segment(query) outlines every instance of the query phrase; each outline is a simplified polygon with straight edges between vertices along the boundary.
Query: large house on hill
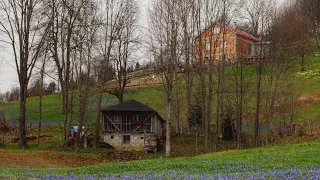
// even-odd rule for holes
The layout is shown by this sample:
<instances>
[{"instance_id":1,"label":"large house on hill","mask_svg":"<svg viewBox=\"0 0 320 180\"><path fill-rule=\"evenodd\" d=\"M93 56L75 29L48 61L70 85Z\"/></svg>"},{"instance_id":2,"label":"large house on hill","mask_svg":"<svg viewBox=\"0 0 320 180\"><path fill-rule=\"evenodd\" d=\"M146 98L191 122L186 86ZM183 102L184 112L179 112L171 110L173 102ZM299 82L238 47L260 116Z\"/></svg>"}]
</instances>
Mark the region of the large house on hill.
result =
<instances>
[{"instance_id":1,"label":"large house on hill","mask_svg":"<svg viewBox=\"0 0 320 180\"><path fill-rule=\"evenodd\" d=\"M205 61L207 64L210 58L215 61L214 62L216 65L223 57L226 63L233 63L237 60L254 61L260 58L261 60L261 55L260 51L261 47L266 47L268 43L262 41L262 37L256 36L236 28L225 26L218 24L214 24L207 28L196 38L197 50L197 61Z\"/></svg>"}]
</instances>

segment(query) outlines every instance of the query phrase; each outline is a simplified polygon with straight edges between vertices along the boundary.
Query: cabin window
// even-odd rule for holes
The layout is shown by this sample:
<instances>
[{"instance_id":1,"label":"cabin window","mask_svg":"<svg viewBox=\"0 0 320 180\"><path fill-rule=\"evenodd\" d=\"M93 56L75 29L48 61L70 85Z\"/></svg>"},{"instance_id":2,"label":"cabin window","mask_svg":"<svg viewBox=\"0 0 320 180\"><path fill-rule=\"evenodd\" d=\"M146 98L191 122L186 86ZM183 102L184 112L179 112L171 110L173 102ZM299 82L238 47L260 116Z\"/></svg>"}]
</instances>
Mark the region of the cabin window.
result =
<instances>
[{"instance_id":1,"label":"cabin window","mask_svg":"<svg viewBox=\"0 0 320 180\"><path fill-rule=\"evenodd\" d=\"M207 42L205 48L205 50L210 50L210 42Z\"/></svg>"},{"instance_id":2,"label":"cabin window","mask_svg":"<svg viewBox=\"0 0 320 180\"><path fill-rule=\"evenodd\" d=\"M123 144L130 144L130 135L123 135Z\"/></svg>"},{"instance_id":3,"label":"cabin window","mask_svg":"<svg viewBox=\"0 0 320 180\"><path fill-rule=\"evenodd\" d=\"M117 124L122 122L122 117L120 116L114 116L114 122Z\"/></svg>"},{"instance_id":4,"label":"cabin window","mask_svg":"<svg viewBox=\"0 0 320 180\"><path fill-rule=\"evenodd\" d=\"M216 34L220 33L220 29L221 28L217 27L215 28L214 29L214 34Z\"/></svg>"},{"instance_id":5,"label":"cabin window","mask_svg":"<svg viewBox=\"0 0 320 180\"><path fill-rule=\"evenodd\" d=\"M226 48L227 46L227 45L226 41L222 41L224 42L221 42L220 47L222 48Z\"/></svg>"},{"instance_id":6,"label":"cabin window","mask_svg":"<svg viewBox=\"0 0 320 180\"><path fill-rule=\"evenodd\" d=\"M114 136L112 136L109 138L114 139Z\"/></svg>"},{"instance_id":7,"label":"cabin window","mask_svg":"<svg viewBox=\"0 0 320 180\"><path fill-rule=\"evenodd\" d=\"M137 115L127 115L127 119L128 131L134 131L137 127L135 123L137 120Z\"/></svg>"}]
</instances>

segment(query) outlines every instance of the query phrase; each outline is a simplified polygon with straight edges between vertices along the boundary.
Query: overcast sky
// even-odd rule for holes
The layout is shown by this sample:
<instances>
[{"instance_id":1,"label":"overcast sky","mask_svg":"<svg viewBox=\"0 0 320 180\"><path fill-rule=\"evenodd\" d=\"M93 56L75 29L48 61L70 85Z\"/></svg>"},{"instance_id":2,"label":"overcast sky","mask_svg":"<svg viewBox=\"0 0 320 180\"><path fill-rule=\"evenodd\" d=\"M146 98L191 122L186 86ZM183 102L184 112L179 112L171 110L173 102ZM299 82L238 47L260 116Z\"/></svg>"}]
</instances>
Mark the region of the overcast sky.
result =
<instances>
[{"instance_id":1,"label":"overcast sky","mask_svg":"<svg viewBox=\"0 0 320 180\"><path fill-rule=\"evenodd\" d=\"M12 47L5 48L3 44L0 44L0 93L3 93L9 90L13 87L18 87L18 78L17 73L15 69L15 66L13 58L10 52L13 50L9 49ZM148 25L148 9L152 0L138 0L139 4L140 4L141 14L140 18L141 30L144 32ZM141 53L137 57L142 60L145 59L144 55L145 54ZM287 0L277 0L279 4L283 4L282 3ZM51 81L49 77L47 77L47 81Z\"/></svg>"}]
</instances>

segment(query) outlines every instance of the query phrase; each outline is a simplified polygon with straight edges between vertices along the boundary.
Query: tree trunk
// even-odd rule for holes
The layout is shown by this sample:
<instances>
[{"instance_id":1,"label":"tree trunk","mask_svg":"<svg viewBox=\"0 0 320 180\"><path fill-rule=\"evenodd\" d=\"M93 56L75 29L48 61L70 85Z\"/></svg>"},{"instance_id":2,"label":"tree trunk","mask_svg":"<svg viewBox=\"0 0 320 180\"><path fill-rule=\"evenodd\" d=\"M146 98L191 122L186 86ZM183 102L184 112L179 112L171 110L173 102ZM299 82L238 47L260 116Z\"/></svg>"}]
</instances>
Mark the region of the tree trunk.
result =
<instances>
[{"instance_id":1,"label":"tree trunk","mask_svg":"<svg viewBox=\"0 0 320 180\"><path fill-rule=\"evenodd\" d=\"M211 114L212 108L213 90L213 77L212 72L210 72L209 79L209 86L207 102L206 118L205 125L205 151L208 152L209 152L210 146L210 126Z\"/></svg>"},{"instance_id":2,"label":"tree trunk","mask_svg":"<svg viewBox=\"0 0 320 180\"><path fill-rule=\"evenodd\" d=\"M119 93L118 98L119 96L119 103L123 103L124 101L124 89L122 87L122 83L120 86L120 89L118 93Z\"/></svg>"},{"instance_id":3,"label":"tree trunk","mask_svg":"<svg viewBox=\"0 0 320 180\"><path fill-rule=\"evenodd\" d=\"M46 55L48 54L45 54L45 55L42 66L41 71L40 87L39 102L39 120L38 125L37 140L37 144L39 144L40 140L41 127L42 121L42 105L43 89L43 85L44 73L45 67ZM46 49L47 51L47 48Z\"/></svg>"},{"instance_id":4,"label":"tree trunk","mask_svg":"<svg viewBox=\"0 0 320 180\"><path fill-rule=\"evenodd\" d=\"M168 157L170 156L171 148L171 95L167 94L166 103L167 103L167 107L166 122L166 141L165 156Z\"/></svg>"},{"instance_id":5,"label":"tree trunk","mask_svg":"<svg viewBox=\"0 0 320 180\"><path fill-rule=\"evenodd\" d=\"M196 124L196 155L198 155L198 139L199 129L199 125ZM196 123L196 120L195 121Z\"/></svg>"},{"instance_id":6,"label":"tree trunk","mask_svg":"<svg viewBox=\"0 0 320 180\"><path fill-rule=\"evenodd\" d=\"M73 124L73 116L74 110L73 112L74 102L74 83L72 82L71 87L72 87L70 91L70 97L69 114L68 127L70 127L66 129L67 131L68 138L70 135L70 129L69 129ZM74 67L72 67L71 76L72 81L74 79Z\"/></svg>"},{"instance_id":7,"label":"tree trunk","mask_svg":"<svg viewBox=\"0 0 320 180\"><path fill-rule=\"evenodd\" d=\"M188 118L186 119L188 119L191 112L191 106L192 100L191 96L192 92L192 80L190 76L189 68L189 64L188 62L187 77L187 86L186 91L188 92L186 93L187 99L186 97L187 101L187 108ZM188 123L188 133L190 133L190 125L188 121L187 121Z\"/></svg>"},{"instance_id":8,"label":"tree trunk","mask_svg":"<svg viewBox=\"0 0 320 180\"><path fill-rule=\"evenodd\" d=\"M67 142L68 138L67 130L68 114L69 116L68 112L69 110L68 101L69 97L68 99L68 93L69 93L66 87L64 88L63 88L65 92L63 94L63 101L64 107L63 105L64 111L64 117L63 132L64 141L63 142L64 146L67 146Z\"/></svg>"},{"instance_id":9,"label":"tree trunk","mask_svg":"<svg viewBox=\"0 0 320 180\"><path fill-rule=\"evenodd\" d=\"M100 138L99 136L100 122L99 124L100 120L100 116L101 117L100 115L102 98L102 91L101 88L98 96L97 111L96 117L95 128L95 132L94 141L93 148L96 149L98 148L99 138Z\"/></svg>"},{"instance_id":10,"label":"tree trunk","mask_svg":"<svg viewBox=\"0 0 320 180\"><path fill-rule=\"evenodd\" d=\"M317 43L318 51L320 54L320 41L318 37L315 38Z\"/></svg>"},{"instance_id":11,"label":"tree trunk","mask_svg":"<svg viewBox=\"0 0 320 180\"><path fill-rule=\"evenodd\" d=\"M186 40L185 43L185 47L186 65L185 69L186 73L186 90L187 110L188 118L186 119L189 119L189 116L191 112L191 108L192 98L191 99L192 91L192 79L190 71L190 62L189 45L189 39L188 41L189 36L187 30L186 24L185 24L184 31L184 35ZM187 120L188 124L188 135L190 132L190 126L188 121ZM184 22L186 23L188 22Z\"/></svg>"},{"instance_id":12,"label":"tree trunk","mask_svg":"<svg viewBox=\"0 0 320 180\"><path fill-rule=\"evenodd\" d=\"M294 105L294 92L292 92L291 101L290 116L290 134L293 134L294 129L293 128L293 123L294 109L295 108Z\"/></svg>"},{"instance_id":13,"label":"tree trunk","mask_svg":"<svg viewBox=\"0 0 320 180\"><path fill-rule=\"evenodd\" d=\"M2 134L2 142L3 146L5 142L4 138L4 134L5 134L3 129Z\"/></svg>"},{"instance_id":14,"label":"tree trunk","mask_svg":"<svg viewBox=\"0 0 320 180\"><path fill-rule=\"evenodd\" d=\"M210 136L211 138L210 131L211 116L212 108L213 95L214 85L213 75L214 71L214 59L212 54L216 55L216 44L213 43L213 38L212 36L213 32L213 28L211 28L210 45L210 49L209 68L209 77L208 88L207 107L206 114L205 133L205 151L208 153L211 145L210 142ZM212 44L214 44L214 48L213 50L212 48Z\"/></svg>"},{"instance_id":15,"label":"tree trunk","mask_svg":"<svg viewBox=\"0 0 320 180\"><path fill-rule=\"evenodd\" d=\"M204 73L204 68L203 69L202 67L202 72L199 72L202 74L200 75L201 81L201 107L202 111L201 126L201 130L205 130L206 116L206 99L207 101L206 94L206 87L204 74L205 72ZM205 65L201 65L201 66L205 67L203 66Z\"/></svg>"},{"instance_id":16,"label":"tree trunk","mask_svg":"<svg viewBox=\"0 0 320 180\"><path fill-rule=\"evenodd\" d=\"M83 110L84 115L83 115L85 120L84 125L85 125L84 134L85 132L84 137L84 148L87 149L88 147L88 132L89 128L88 121L88 116L87 112L88 108L88 104L89 88L89 83L90 71L90 67L89 65L88 70L87 79L85 83L85 89ZM87 61L90 62L90 60Z\"/></svg>"},{"instance_id":17,"label":"tree trunk","mask_svg":"<svg viewBox=\"0 0 320 180\"><path fill-rule=\"evenodd\" d=\"M180 111L179 96L179 88L178 77L177 75L175 80L176 84L176 92L175 90L176 98L175 96L176 100L175 111L176 127L176 134L178 135L180 132Z\"/></svg>"},{"instance_id":18,"label":"tree trunk","mask_svg":"<svg viewBox=\"0 0 320 180\"><path fill-rule=\"evenodd\" d=\"M243 104L243 93L244 95L243 84L244 81L243 76L243 66L241 62L238 62L237 66L236 79L236 100L237 126L236 130L237 142L237 149L241 149L241 140L242 126L242 122Z\"/></svg>"},{"instance_id":19,"label":"tree trunk","mask_svg":"<svg viewBox=\"0 0 320 180\"><path fill-rule=\"evenodd\" d=\"M301 58L301 72L305 71L304 62L304 55L302 55Z\"/></svg>"},{"instance_id":20,"label":"tree trunk","mask_svg":"<svg viewBox=\"0 0 320 180\"><path fill-rule=\"evenodd\" d=\"M261 84L262 68L262 64L260 61L258 65L257 83L257 87L256 98L257 96L256 103L256 109L254 125L254 137L255 147L259 146L258 145L259 135L259 121L260 111L261 93Z\"/></svg>"},{"instance_id":21,"label":"tree trunk","mask_svg":"<svg viewBox=\"0 0 320 180\"><path fill-rule=\"evenodd\" d=\"M24 82L20 82L20 106L19 123L19 136L20 140L19 145L21 148L27 148L26 131L26 125L25 127L26 120L25 122L26 116L26 96L25 87L26 87Z\"/></svg>"},{"instance_id":22,"label":"tree trunk","mask_svg":"<svg viewBox=\"0 0 320 180\"><path fill-rule=\"evenodd\" d=\"M42 122L42 84L40 90L41 88L41 90L39 98L39 120L38 125L37 140L38 145L40 141L41 126Z\"/></svg>"},{"instance_id":23,"label":"tree trunk","mask_svg":"<svg viewBox=\"0 0 320 180\"><path fill-rule=\"evenodd\" d=\"M84 149L87 149L88 148L88 138L87 138L87 133L86 132L84 133ZM87 127L86 127L87 128ZM86 131L86 130L85 130Z\"/></svg>"}]
</instances>

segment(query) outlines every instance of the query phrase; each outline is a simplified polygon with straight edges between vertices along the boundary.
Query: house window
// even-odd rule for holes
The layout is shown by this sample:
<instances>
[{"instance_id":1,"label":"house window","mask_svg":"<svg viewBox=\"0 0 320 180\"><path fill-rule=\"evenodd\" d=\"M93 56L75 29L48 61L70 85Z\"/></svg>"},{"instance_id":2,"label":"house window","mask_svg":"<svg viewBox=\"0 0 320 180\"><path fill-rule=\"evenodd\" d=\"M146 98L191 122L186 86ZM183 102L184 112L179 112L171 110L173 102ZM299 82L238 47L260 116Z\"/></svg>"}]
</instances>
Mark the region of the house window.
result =
<instances>
[{"instance_id":1,"label":"house window","mask_svg":"<svg viewBox=\"0 0 320 180\"><path fill-rule=\"evenodd\" d=\"M138 126L134 123L137 121L137 115L127 115L128 124L127 122L128 127L128 131L134 131L137 127Z\"/></svg>"},{"instance_id":2,"label":"house window","mask_svg":"<svg viewBox=\"0 0 320 180\"><path fill-rule=\"evenodd\" d=\"M120 116L114 116L114 123L116 124L120 124L122 121L122 117Z\"/></svg>"},{"instance_id":3,"label":"house window","mask_svg":"<svg viewBox=\"0 0 320 180\"><path fill-rule=\"evenodd\" d=\"M123 135L123 144L130 144L130 135Z\"/></svg>"},{"instance_id":4,"label":"house window","mask_svg":"<svg viewBox=\"0 0 320 180\"><path fill-rule=\"evenodd\" d=\"M216 34L220 33L220 28L218 27L216 28L214 28L214 34Z\"/></svg>"},{"instance_id":5,"label":"house window","mask_svg":"<svg viewBox=\"0 0 320 180\"><path fill-rule=\"evenodd\" d=\"M205 48L205 50L210 50L210 44L211 43L207 42Z\"/></svg>"},{"instance_id":6,"label":"house window","mask_svg":"<svg viewBox=\"0 0 320 180\"><path fill-rule=\"evenodd\" d=\"M227 46L227 45L226 41L225 41L221 42L220 48L221 47L222 48L226 48Z\"/></svg>"},{"instance_id":7,"label":"house window","mask_svg":"<svg viewBox=\"0 0 320 180\"><path fill-rule=\"evenodd\" d=\"M121 132L123 130L123 126L122 128L123 121L122 123L123 119L123 117L121 116L114 116L114 125L113 129L116 130L117 130L117 127Z\"/></svg>"},{"instance_id":8,"label":"house window","mask_svg":"<svg viewBox=\"0 0 320 180\"><path fill-rule=\"evenodd\" d=\"M114 136L111 136L110 139L114 139Z\"/></svg>"}]
</instances>

